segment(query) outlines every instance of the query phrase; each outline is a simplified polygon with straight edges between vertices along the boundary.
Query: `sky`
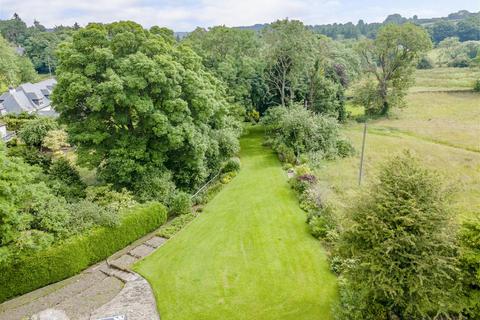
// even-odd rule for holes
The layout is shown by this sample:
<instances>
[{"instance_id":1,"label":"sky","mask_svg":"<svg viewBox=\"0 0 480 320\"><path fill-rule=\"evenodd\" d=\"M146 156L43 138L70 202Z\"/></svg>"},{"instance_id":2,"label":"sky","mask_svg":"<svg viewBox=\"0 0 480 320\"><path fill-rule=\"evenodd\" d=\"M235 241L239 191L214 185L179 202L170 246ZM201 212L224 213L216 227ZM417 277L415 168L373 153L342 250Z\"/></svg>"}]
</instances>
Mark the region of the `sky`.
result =
<instances>
[{"instance_id":1,"label":"sky","mask_svg":"<svg viewBox=\"0 0 480 320\"><path fill-rule=\"evenodd\" d=\"M411 17L416 14L421 18L441 17L460 10L480 11L480 0L333 0L172 0L11 0L0 0L0 19L10 18L16 11L27 24L32 24L34 18L47 27L53 27L57 25L71 25L76 22L83 26L89 22L109 22L121 20L133 20L147 27L154 25L165 26L177 31L192 31L196 26L207 27L218 25L241 26L271 22L282 18L298 19L309 25L351 21L355 23L360 19L369 22L382 22L388 14L399 13L407 17Z\"/></svg>"}]
</instances>

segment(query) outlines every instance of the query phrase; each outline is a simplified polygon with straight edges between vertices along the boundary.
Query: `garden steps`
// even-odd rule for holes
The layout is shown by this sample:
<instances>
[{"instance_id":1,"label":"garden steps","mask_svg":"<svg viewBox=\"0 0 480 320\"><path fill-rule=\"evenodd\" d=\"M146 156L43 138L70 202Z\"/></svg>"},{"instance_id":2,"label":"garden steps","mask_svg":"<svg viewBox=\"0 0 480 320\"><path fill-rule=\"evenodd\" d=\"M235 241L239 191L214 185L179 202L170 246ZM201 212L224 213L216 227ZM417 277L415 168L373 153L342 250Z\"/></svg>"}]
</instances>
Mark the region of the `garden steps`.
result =
<instances>
[{"instance_id":1,"label":"garden steps","mask_svg":"<svg viewBox=\"0 0 480 320\"><path fill-rule=\"evenodd\" d=\"M148 282L139 275L130 270L131 266L140 259L150 254L165 243L167 239L156 236L157 230L152 232L112 255L106 260L92 266L75 276L24 295L10 300L0 304L0 320L6 320L27 319L34 314L38 314L43 311L57 310L66 313L71 319L86 320L95 320L109 317L113 315L127 315L128 320L155 320L160 319L157 310L153 293Z\"/></svg>"}]
</instances>

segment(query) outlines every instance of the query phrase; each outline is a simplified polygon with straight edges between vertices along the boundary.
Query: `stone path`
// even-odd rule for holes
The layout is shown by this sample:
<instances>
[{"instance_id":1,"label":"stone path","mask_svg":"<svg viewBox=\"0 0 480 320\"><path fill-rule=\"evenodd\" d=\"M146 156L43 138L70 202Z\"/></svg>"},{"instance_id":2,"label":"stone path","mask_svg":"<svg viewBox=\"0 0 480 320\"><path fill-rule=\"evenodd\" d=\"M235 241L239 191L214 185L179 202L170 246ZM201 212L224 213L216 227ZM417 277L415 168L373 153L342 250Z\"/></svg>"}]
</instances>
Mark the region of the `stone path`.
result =
<instances>
[{"instance_id":1,"label":"stone path","mask_svg":"<svg viewBox=\"0 0 480 320\"><path fill-rule=\"evenodd\" d=\"M41 320L94 320L122 315L129 320L159 320L154 296L148 282L136 273L130 271L130 267L137 261L148 255L165 243L166 239L155 236L154 232L135 242L131 245L116 253L106 260L87 269L80 274L70 278L34 291L0 304L0 320L36 319Z\"/></svg>"}]
</instances>

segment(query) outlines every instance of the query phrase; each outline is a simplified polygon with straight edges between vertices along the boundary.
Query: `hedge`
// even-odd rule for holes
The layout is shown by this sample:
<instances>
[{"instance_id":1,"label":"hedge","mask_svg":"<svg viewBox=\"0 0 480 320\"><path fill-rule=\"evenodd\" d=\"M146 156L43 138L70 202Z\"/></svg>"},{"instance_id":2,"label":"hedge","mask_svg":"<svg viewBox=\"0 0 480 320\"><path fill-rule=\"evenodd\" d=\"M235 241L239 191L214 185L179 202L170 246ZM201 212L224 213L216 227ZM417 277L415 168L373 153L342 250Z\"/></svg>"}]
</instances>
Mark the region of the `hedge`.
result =
<instances>
[{"instance_id":1,"label":"hedge","mask_svg":"<svg viewBox=\"0 0 480 320\"><path fill-rule=\"evenodd\" d=\"M148 204L140 205L125 213L119 225L111 228L104 227L93 229L83 235L77 235L47 249L16 259L8 264L0 265L0 302L72 276L92 265L102 260L165 223L167 219L167 210L162 204L154 202Z\"/></svg>"}]
</instances>

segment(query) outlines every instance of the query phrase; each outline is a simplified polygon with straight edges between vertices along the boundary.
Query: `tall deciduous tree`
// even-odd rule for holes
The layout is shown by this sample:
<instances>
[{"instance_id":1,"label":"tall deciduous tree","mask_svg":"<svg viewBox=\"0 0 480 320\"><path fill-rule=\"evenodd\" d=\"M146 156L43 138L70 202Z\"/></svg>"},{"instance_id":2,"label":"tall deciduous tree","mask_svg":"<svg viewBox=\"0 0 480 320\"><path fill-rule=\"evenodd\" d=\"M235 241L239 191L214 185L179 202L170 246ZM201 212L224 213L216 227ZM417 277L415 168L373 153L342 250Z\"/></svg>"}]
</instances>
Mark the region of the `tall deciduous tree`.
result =
<instances>
[{"instance_id":1,"label":"tall deciduous tree","mask_svg":"<svg viewBox=\"0 0 480 320\"><path fill-rule=\"evenodd\" d=\"M401 25L390 24L382 28L379 32L375 40L365 40L360 43L358 49L364 61L366 72L374 76L377 83L376 93L380 103L372 108L372 112L387 115L392 106L402 105L405 94L412 82L412 75L416 62L420 55L431 47L431 41L426 31L422 28L409 23Z\"/></svg>"},{"instance_id":2,"label":"tall deciduous tree","mask_svg":"<svg viewBox=\"0 0 480 320\"><path fill-rule=\"evenodd\" d=\"M217 26L206 30L202 28L198 28L188 35L183 42L191 46L197 54L201 56L205 67L212 71L215 75L225 83L227 92L233 101L242 105L250 110L253 106L258 109L262 109L260 101L255 100L255 93L262 84L257 81L261 76L263 72L263 63L259 56L260 44L258 37L252 30L244 30L222 26Z\"/></svg>"},{"instance_id":3,"label":"tall deciduous tree","mask_svg":"<svg viewBox=\"0 0 480 320\"><path fill-rule=\"evenodd\" d=\"M57 85L54 90L53 99L61 120L67 124L71 142L78 147L79 162L98 168L100 176L119 187L133 187L157 174L171 173L176 185L185 189L195 188L220 167L220 162L238 150L238 124L218 82L201 64L201 59L187 45L173 46L163 35L150 32L133 22L120 22L105 25L91 24L75 33L71 42L64 44L58 52Z\"/></svg>"},{"instance_id":4,"label":"tall deciduous tree","mask_svg":"<svg viewBox=\"0 0 480 320\"><path fill-rule=\"evenodd\" d=\"M313 57L315 42L315 35L309 30L300 21L284 19L276 21L263 30L262 37L264 44L263 52L267 65L266 74L266 78L269 83L275 90L279 97L280 104L284 106L295 100L295 93L302 78L314 63Z\"/></svg>"},{"instance_id":5,"label":"tall deciduous tree","mask_svg":"<svg viewBox=\"0 0 480 320\"><path fill-rule=\"evenodd\" d=\"M0 92L6 90L8 86L15 86L23 82L33 81L36 77L36 73L30 61L25 57L20 56L15 52L14 48L10 46L8 42L0 36Z\"/></svg>"}]
</instances>

